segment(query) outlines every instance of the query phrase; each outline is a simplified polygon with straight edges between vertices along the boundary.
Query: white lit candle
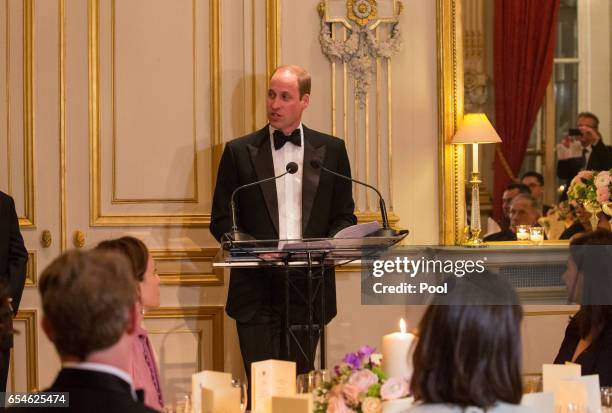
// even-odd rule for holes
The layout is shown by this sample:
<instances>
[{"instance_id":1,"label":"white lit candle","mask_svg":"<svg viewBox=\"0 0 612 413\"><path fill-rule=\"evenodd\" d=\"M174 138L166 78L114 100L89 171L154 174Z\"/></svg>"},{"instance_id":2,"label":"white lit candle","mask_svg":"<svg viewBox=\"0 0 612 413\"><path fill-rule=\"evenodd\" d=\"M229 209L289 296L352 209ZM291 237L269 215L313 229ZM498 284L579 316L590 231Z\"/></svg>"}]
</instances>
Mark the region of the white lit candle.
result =
<instances>
[{"instance_id":1,"label":"white lit candle","mask_svg":"<svg viewBox=\"0 0 612 413\"><path fill-rule=\"evenodd\" d=\"M544 241L544 235L543 228L541 227L531 227L530 232L530 240L536 242L536 243L540 243Z\"/></svg>"},{"instance_id":2,"label":"white lit candle","mask_svg":"<svg viewBox=\"0 0 612 413\"><path fill-rule=\"evenodd\" d=\"M388 377L402 377L410 380L413 371L412 354L413 348L416 341L415 335L406 332L406 324L403 318L400 321L400 331L383 336L382 355L383 353L382 368Z\"/></svg>"},{"instance_id":3,"label":"white lit candle","mask_svg":"<svg viewBox=\"0 0 612 413\"><path fill-rule=\"evenodd\" d=\"M478 148L478 144L473 142L472 147L472 172L474 173L478 173L479 171L479 161Z\"/></svg>"},{"instance_id":4,"label":"white lit candle","mask_svg":"<svg viewBox=\"0 0 612 413\"><path fill-rule=\"evenodd\" d=\"M517 240L521 241L524 240L529 240L530 238L530 226L528 225L519 225L517 228L516 234Z\"/></svg>"}]
</instances>

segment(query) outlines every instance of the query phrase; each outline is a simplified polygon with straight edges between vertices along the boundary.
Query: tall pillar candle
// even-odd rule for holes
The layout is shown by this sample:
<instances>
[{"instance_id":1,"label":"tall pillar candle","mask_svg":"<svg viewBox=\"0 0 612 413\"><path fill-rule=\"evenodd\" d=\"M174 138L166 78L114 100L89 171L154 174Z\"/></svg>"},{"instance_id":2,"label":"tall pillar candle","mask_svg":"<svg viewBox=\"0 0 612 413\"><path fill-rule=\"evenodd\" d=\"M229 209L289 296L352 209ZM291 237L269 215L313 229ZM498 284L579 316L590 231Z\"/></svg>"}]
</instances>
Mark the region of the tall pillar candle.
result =
<instances>
[{"instance_id":1,"label":"tall pillar candle","mask_svg":"<svg viewBox=\"0 0 612 413\"><path fill-rule=\"evenodd\" d=\"M413 372L412 353L416 338L416 336L407 332L403 318L400 322L400 331L383 336L382 352L383 356L382 364L383 370L389 377L401 377L410 380Z\"/></svg>"}]
</instances>

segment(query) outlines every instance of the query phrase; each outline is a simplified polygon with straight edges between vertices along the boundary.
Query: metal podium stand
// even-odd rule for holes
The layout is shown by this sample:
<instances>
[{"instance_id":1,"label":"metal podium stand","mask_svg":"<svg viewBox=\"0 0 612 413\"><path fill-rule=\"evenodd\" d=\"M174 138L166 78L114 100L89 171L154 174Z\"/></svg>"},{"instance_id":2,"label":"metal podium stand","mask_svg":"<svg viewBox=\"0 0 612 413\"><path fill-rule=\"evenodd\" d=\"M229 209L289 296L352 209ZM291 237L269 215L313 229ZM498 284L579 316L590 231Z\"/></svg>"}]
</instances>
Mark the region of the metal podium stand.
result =
<instances>
[{"instance_id":1,"label":"metal podium stand","mask_svg":"<svg viewBox=\"0 0 612 413\"><path fill-rule=\"evenodd\" d=\"M321 339L320 352L320 369L325 369L325 306L324 275L326 270L378 254L401 241L407 235L403 233L397 236L383 237L303 239L297 240L270 240L226 241L222 243L222 249L213 266L218 267L260 268L265 267L284 269L284 291L285 295L284 316L285 344L288 358L291 359L291 339L307 360L314 353L317 337ZM306 302L307 324L295 324L291 322L291 288ZM296 287L290 271L297 268L304 269L306 281L305 295ZM306 350L302 347L294 332L305 330L307 339ZM321 298L319 314L315 314L315 301L319 293ZM315 360L308 360L313 366Z\"/></svg>"}]
</instances>

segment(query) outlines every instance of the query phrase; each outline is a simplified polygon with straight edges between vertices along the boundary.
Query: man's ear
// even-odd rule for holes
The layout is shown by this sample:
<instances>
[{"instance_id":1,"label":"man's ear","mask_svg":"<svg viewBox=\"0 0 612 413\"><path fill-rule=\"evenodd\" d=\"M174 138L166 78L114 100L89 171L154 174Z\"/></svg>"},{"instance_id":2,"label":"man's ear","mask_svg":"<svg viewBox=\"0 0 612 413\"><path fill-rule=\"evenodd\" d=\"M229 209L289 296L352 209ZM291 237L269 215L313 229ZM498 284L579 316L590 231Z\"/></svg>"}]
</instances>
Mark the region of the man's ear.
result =
<instances>
[{"instance_id":1,"label":"man's ear","mask_svg":"<svg viewBox=\"0 0 612 413\"><path fill-rule=\"evenodd\" d=\"M55 341L55 332L51 324L48 319L44 314L42 320L41 325L43 330L45 334L50 341L54 343Z\"/></svg>"},{"instance_id":2,"label":"man's ear","mask_svg":"<svg viewBox=\"0 0 612 413\"><path fill-rule=\"evenodd\" d=\"M139 306L137 302L136 302L129 308L128 320L126 328L126 332L130 335L131 335L135 332L137 325L140 321L139 310Z\"/></svg>"},{"instance_id":3,"label":"man's ear","mask_svg":"<svg viewBox=\"0 0 612 413\"><path fill-rule=\"evenodd\" d=\"M309 104L309 100L310 96L309 94L303 94L301 101L302 99L303 108L305 109L307 108Z\"/></svg>"}]
</instances>

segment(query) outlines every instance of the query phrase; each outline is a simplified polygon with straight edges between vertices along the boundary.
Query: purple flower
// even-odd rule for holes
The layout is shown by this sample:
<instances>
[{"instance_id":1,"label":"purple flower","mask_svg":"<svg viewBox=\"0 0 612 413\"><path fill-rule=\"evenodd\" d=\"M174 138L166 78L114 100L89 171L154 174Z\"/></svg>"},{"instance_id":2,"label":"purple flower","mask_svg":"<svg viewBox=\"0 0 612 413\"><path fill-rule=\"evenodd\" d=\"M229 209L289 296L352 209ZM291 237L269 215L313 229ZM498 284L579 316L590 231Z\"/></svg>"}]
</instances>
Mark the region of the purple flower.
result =
<instances>
[{"instance_id":1,"label":"purple flower","mask_svg":"<svg viewBox=\"0 0 612 413\"><path fill-rule=\"evenodd\" d=\"M358 370L361 368L362 364L361 355L358 353L349 353L347 354L346 354L343 360L343 361L351 366L355 369Z\"/></svg>"},{"instance_id":2,"label":"purple flower","mask_svg":"<svg viewBox=\"0 0 612 413\"><path fill-rule=\"evenodd\" d=\"M374 353L376 349L370 346L366 345L363 345L359 351L359 355L360 354L369 358L370 355Z\"/></svg>"}]
</instances>

